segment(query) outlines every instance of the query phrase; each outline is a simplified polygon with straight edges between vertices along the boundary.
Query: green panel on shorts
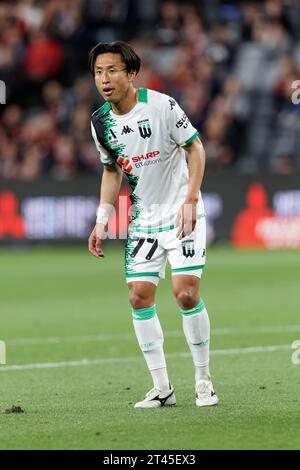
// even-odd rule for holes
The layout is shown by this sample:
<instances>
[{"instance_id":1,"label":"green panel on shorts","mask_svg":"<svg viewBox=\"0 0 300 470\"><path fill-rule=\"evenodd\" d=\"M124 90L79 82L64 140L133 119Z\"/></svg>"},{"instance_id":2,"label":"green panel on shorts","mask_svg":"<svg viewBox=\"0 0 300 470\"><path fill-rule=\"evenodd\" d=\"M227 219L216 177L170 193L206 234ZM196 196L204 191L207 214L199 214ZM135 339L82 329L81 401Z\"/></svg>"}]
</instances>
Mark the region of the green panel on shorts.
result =
<instances>
[{"instance_id":1,"label":"green panel on shorts","mask_svg":"<svg viewBox=\"0 0 300 470\"><path fill-rule=\"evenodd\" d=\"M172 272L183 272L188 271L201 269L205 267L205 265L199 265L197 266L191 266L187 267L179 268L172 269Z\"/></svg>"},{"instance_id":2,"label":"green panel on shorts","mask_svg":"<svg viewBox=\"0 0 300 470\"><path fill-rule=\"evenodd\" d=\"M156 228L151 229L143 228L129 228L129 231L132 232L152 233L167 231L171 230L175 228L175 225L169 225L171 226Z\"/></svg>"},{"instance_id":3,"label":"green panel on shorts","mask_svg":"<svg viewBox=\"0 0 300 470\"><path fill-rule=\"evenodd\" d=\"M168 225L170 226L162 227L147 228L137 227L129 227L129 232L153 233L159 232L169 231L174 229L178 227L175 225ZM205 217L205 215L203 212L202 214L198 214L197 217L198 220Z\"/></svg>"},{"instance_id":4,"label":"green panel on shorts","mask_svg":"<svg viewBox=\"0 0 300 470\"><path fill-rule=\"evenodd\" d=\"M159 272L144 272L142 273L125 273L127 278L131 277L135 277L150 276L154 276L159 277Z\"/></svg>"}]
</instances>

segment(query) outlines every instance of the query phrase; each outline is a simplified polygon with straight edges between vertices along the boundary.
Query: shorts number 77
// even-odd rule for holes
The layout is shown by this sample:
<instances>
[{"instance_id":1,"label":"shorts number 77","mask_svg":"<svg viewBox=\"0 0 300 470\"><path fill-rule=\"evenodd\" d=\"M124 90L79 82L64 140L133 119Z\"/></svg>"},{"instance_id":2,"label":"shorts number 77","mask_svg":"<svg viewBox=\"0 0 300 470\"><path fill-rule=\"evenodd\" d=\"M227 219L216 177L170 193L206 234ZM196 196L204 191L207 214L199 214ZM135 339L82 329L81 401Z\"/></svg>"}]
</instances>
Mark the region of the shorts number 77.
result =
<instances>
[{"instance_id":1,"label":"shorts number 77","mask_svg":"<svg viewBox=\"0 0 300 470\"><path fill-rule=\"evenodd\" d=\"M147 239L142 237L140 238L134 238L134 241L138 241L137 245L136 246L130 256L133 258L135 257L145 242L146 241L150 244L152 245L150 249L145 258L147 260L151 260L151 259L155 252L158 247L158 239L148 238Z\"/></svg>"}]
</instances>

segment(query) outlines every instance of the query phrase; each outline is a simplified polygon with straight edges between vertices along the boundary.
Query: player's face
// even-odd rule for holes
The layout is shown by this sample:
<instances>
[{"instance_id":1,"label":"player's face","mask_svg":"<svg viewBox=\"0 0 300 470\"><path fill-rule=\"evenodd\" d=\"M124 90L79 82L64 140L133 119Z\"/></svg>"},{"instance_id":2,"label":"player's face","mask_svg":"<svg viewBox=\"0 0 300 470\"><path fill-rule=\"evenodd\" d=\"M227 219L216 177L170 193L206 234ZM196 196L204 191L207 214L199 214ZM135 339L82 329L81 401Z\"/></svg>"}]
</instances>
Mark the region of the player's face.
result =
<instances>
[{"instance_id":1,"label":"player's face","mask_svg":"<svg viewBox=\"0 0 300 470\"><path fill-rule=\"evenodd\" d=\"M126 95L134 75L127 72L125 63L124 63L120 54L114 53L106 53L98 56L95 62L94 72L96 87L103 98L107 101L113 103L119 103Z\"/></svg>"}]
</instances>

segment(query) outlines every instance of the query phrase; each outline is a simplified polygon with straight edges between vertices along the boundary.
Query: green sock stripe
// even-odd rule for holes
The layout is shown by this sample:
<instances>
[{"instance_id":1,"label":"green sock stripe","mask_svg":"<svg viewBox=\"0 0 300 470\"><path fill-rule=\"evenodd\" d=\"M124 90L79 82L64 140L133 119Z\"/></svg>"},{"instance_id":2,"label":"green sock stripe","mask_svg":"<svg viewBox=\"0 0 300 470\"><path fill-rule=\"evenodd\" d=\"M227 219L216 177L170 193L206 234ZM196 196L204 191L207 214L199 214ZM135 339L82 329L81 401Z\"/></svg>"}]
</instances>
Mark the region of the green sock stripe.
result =
<instances>
[{"instance_id":1,"label":"green sock stripe","mask_svg":"<svg viewBox=\"0 0 300 470\"><path fill-rule=\"evenodd\" d=\"M180 309L180 313L183 315L187 316L194 315L201 312L205 307L204 301L201 298L199 302L194 308L187 310Z\"/></svg>"},{"instance_id":2,"label":"green sock stripe","mask_svg":"<svg viewBox=\"0 0 300 470\"><path fill-rule=\"evenodd\" d=\"M134 320L148 320L152 318L156 315L156 305L153 305L153 306L141 309L132 309L132 315Z\"/></svg>"}]
</instances>

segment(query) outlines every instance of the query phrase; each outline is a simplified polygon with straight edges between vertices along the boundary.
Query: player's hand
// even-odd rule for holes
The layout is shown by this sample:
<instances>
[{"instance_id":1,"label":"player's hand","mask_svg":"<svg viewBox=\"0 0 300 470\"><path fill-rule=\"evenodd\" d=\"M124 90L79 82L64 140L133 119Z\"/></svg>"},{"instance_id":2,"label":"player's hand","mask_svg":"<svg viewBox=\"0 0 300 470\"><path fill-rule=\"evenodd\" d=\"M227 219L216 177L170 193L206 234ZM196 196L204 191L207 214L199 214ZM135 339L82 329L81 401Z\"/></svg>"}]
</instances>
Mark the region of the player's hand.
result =
<instances>
[{"instance_id":1,"label":"player's hand","mask_svg":"<svg viewBox=\"0 0 300 470\"><path fill-rule=\"evenodd\" d=\"M103 224L97 223L96 224L88 240L88 248L91 254L96 257L100 257L103 258L104 254L102 250L102 241L105 227Z\"/></svg>"},{"instance_id":2,"label":"player's hand","mask_svg":"<svg viewBox=\"0 0 300 470\"><path fill-rule=\"evenodd\" d=\"M194 231L197 220L197 201L185 201L181 207L177 215L176 222L178 229L176 235L177 238L181 239L189 235Z\"/></svg>"}]
</instances>

